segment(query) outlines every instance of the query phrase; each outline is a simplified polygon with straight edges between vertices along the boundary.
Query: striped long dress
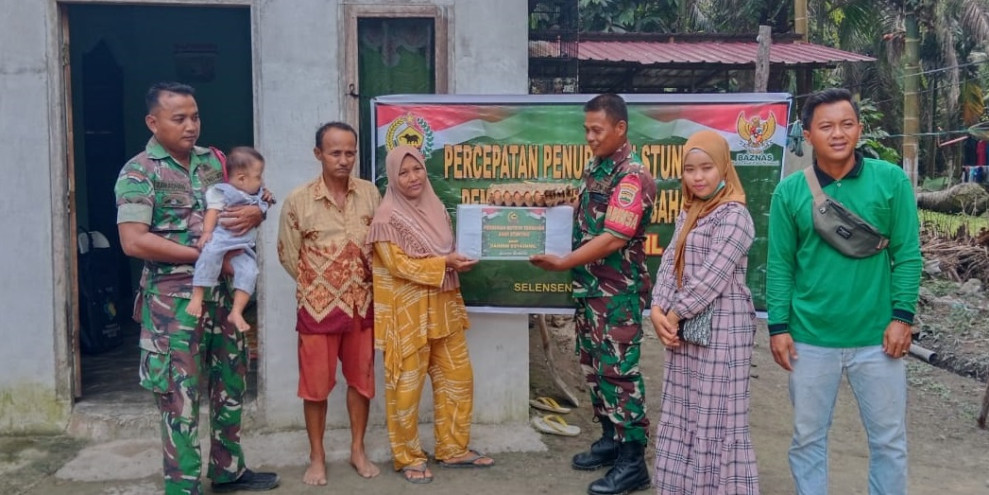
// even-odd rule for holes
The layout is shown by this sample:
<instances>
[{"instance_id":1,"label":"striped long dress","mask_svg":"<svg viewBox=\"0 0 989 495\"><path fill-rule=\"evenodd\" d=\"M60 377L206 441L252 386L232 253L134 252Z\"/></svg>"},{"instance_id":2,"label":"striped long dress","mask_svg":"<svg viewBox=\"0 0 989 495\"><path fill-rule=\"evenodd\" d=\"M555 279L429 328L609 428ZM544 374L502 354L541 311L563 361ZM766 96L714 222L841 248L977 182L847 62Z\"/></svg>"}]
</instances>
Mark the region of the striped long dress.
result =
<instances>
[{"instance_id":1,"label":"striped long dress","mask_svg":"<svg viewBox=\"0 0 989 495\"><path fill-rule=\"evenodd\" d=\"M666 313L672 308L683 318L693 317L714 304L711 342L707 347L681 342L680 347L667 350L661 412L656 435L655 486L659 494L719 495L724 494L759 494L756 460L750 434L748 414L750 398L749 378L755 328L754 313L750 292L745 283L748 251L754 236L753 222L743 204L727 203L700 219L687 237L683 286L678 289L674 273L674 250L685 215L681 211L670 247L663 256L653 293L653 303Z\"/></svg>"},{"instance_id":2,"label":"striped long dress","mask_svg":"<svg viewBox=\"0 0 989 495\"><path fill-rule=\"evenodd\" d=\"M474 393L473 371L471 366L465 332L469 326L467 311L459 288L441 291L445 270L445 257L412 258L391 242L374 242L373 283L375 328L375 348L383 350L385 379L385 413L395 470L427 462L427 457L419 438L419 408L424 382L428 375L432 382L434 413L435 459L441 461L467 454L469 449Z\"/></svg>"}]
</instances>

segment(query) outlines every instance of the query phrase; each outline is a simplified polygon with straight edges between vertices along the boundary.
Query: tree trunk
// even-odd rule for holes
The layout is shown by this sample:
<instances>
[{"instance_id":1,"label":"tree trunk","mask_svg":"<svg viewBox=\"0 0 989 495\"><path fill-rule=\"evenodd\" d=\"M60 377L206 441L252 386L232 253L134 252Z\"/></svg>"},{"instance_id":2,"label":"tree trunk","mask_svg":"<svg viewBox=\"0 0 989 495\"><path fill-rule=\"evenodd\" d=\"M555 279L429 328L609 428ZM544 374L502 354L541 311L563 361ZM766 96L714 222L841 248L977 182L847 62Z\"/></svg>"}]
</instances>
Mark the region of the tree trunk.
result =
<instances>
[{"instance_id":1,"label":"tree trunk","mask_svg":"<svg viewBox=\"0 0 989 495\"><path fill-rule=\"evenodd\" d=\"M754 92L759 93L763 93L767 91L770 69L770 49L772 41L771 34L771 26L760 25L757 40L759 42L755 70L755 75Z\"/></svg>"},{"instance_id":2,"label":"tree trunk","mask_svg":"<svg viewBox=\"0 0 989 495\"><path fill-rule=\"evenodd\" d=\"M918 208L944 213L963 213L973 215L979 215L986 211L989 204L989 194L981 185L974 183L962 183L941 191L916 193Z\"/></svg>"}]
</instances>

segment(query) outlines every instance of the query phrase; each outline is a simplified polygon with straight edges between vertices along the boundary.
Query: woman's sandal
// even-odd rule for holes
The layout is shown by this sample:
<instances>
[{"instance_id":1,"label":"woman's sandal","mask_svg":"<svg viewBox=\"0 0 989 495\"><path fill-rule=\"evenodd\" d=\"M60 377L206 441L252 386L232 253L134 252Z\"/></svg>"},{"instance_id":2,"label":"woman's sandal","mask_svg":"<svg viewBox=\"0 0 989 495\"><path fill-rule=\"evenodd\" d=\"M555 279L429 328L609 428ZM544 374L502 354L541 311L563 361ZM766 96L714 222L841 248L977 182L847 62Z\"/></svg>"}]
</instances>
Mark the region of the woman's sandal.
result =
<instances>
[{"instance_id":1,"label":"woman's sandal","mask_svg":"<svg viewBox=\"0 0 989 495\"><path fill-rule=\"evenodd\" d=\"M465 458L455 462L443 461L438 461L438 463L441 467L448 468L491 468L494 464L494 460L487 456L475 450L470 450ZM490 459L492 462L477 462L484 459Z\"/></svg>"},{"instance_id":2,"label":"woman's sandal","mask_svg":"<svg viewBox=\"0 0 989 495\"><path fill-rule=\"evenodd\" d=\"M421 463L423 464L412 465L401 468L402 475L406 481L415 484L427 484L433 482L433 475L425 473L428 469L426 463ZM416 476L415 473L421 474L421 476Z\"/></svg>"}]
</instances>

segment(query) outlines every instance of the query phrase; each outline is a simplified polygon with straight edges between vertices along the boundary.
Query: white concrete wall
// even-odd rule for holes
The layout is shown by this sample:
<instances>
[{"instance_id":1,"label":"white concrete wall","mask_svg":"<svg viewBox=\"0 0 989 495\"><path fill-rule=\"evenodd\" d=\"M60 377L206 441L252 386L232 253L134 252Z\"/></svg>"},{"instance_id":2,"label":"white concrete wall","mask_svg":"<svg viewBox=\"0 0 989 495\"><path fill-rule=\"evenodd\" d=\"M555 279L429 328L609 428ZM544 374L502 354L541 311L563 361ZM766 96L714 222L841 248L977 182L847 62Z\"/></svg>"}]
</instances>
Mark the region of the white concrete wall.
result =
<instances>
[{"instance_id":1,"label":"white concrete wall","mask_svg":"<svg viewBox=\"0 0 989 495\"><path fill-rule=\"evenodd\" d=\"M324 0L260 1L256 42L260 47L260 81L258 109L260 134L258 144L272 163L266 181L281 196L319 174L319 165L312 156L313 134L318 123L345 119L344 45L346 32L343 21L344 9L339 3ZM527 2L523 0L484 2L469 0L439 1L448 17L450 92L465 94L518 94L527 92ZM259 420L271 427L302 426L301 401L296 395L297 379L294 284L278 263L276 249L278 206L263 227L261 254L263 284L260 299L261 354ZM475 421L484 423L527 422L528 372L527 316L523 315L472 315L472 328L468 336L476 379ZM338 375L337 388L330 397L329 426L347 426L344 378ZM384 388L380 364L377 368L377 397L372 403L371 424L384 424L383 405ZM432 415L430 389L424 391L422 418L428 421ZM410 2L377 1L351 3L406 5ZM340 19L336 24L326 19Z\"/></svg>"},{"instance_id":2,"label":"white concrete wall","mask_svg":"<svg viewBox=\"0 0 989 495\"><path fill-rule=\"evenodd\" d=\"M45 22L49 7L45 1L0 0L0 62L0 188L0 278L0 343L0 432L12 432L60 429L64 426L69 408L68 400L57 398L56 358L56 311L63 311L53 303L53 261L52 178L50 154L53 150L51 135L59 131L60 125L50 119L52 77L48 74L49 25Z\"/></svg>"},{"instance_id":3,"label":"white concrete wall","mask_svg":"<svg viewBox=\"0 0 989 495\"><path fill-rule=\"evenodd\" d=\"M450 54L451 64L451 92L462 94L526 94L528 90L528 37L527 2L518 0L480 1L460 0L452 8L454 17L450 34L456 38Z\"/></svg>"},{"instance_id":4,"label":"white concrete wall","mask_svg":"<svg viewBox=\"0 0 989 495\"><path fill-rule=\"evenodd\" d=\"M71 405L69 379L72 375L65 333L67 272L64 205L65 174L62 102L63 81L58 61L58 23L56 0L0 0L0 130L1 176L0 185L0 271L3 275L0 297L0 432L64 428ZM315 0L255 0L252 9L258 134L256 144L270 160L269 186L281 197L319 172L311 154L313 133L319 123L344 118L344 9L339 1ZM450 92L481 94L525 93L527 88L526 0L413 2L441 5L448 21ZM301 403L295 394L297 378L293 283L278 264L275 247L278 207L263 226L261 245L262 281L259 292L261 339L259 421L277 428L302 424ZM528 369L527 323L524 316L474 315L469 339L477 376L477 422L522 422L527 419ZM346 425L340 392L333 395L330 425ZM375 401L372 422L383 423L380 399ZM374 0L360 3L406 5L410 2ZM384 395L379 376L378 395Z\"/></svg>"},{"instance_id":5,"label":"white concrete wall","mask_svg":"<svg viewBox=\"0 0 989 495\"><path fill-rule=\"evenodd\" d=\"M340 80L343 62L336 44L342 41L342 26L326 20L339 18L340 10L336 3L323 0L295 0L291 2L262 2L253 18L257 24L255 46L260 84L257 90L257 123L259 130L258 148L264 152L270 163L266 179L267 185L281 198L286 197L291 190L316 176L321 168L312 153L314 132L321 122L342 119ZM296 397L298 371L296 345L294 283L281 266L277 257L276 241L280 208L279 204L268 212L268 220L262 226L259 257L262 279L258 296L261 353L259 367L259 409L262 422L276 426L302 425L301 400Z\"/></svg>"}]
</instances>

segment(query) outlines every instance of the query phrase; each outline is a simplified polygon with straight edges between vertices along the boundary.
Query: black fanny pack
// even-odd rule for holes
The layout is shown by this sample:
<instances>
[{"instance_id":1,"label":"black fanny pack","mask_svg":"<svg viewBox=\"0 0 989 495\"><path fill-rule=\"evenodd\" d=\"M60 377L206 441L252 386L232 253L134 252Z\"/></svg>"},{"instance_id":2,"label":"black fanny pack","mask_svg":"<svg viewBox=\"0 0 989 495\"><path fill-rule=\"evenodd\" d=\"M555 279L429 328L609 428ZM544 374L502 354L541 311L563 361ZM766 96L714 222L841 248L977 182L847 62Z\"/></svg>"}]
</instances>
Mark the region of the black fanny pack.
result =
<instances>
[{"instance_id":1,"label":"black fanny pack","mask_svg":"<svg viewBox=\"0 0 989 495\"><path fill-rule=\"evenodd\" d=\"M889 240L874 227L836 200L824 194L812 165L804 170L805 177L813 196L813 220L815 231L830 245L845 256L856 258L867 258L880 252L888 246Z\"/></svg>"}]
</instances>

